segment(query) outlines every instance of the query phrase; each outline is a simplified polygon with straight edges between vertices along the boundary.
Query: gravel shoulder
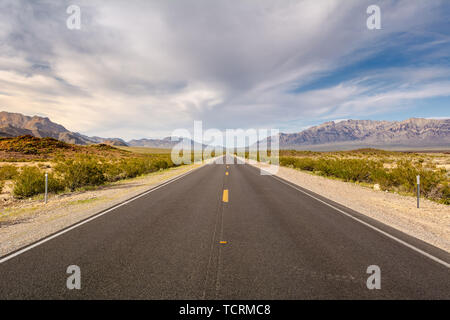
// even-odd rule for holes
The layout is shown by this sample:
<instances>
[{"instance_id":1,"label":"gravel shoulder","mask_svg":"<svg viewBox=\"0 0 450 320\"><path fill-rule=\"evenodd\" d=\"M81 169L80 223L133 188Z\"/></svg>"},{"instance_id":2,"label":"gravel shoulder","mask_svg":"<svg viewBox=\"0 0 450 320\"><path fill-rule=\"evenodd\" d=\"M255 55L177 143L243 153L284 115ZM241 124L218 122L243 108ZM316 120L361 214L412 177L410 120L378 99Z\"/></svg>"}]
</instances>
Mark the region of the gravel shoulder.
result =
<instances>
[{"instance_id":1,"label":"gravel shoulder","mask_svg":"<svg viewBox=\"0 0 450 320\"><path fill-rule=\"evenodd\" d=\"M123 180L94 190L58 195L51 195L46 206L41 199L33 199L21 201L5 207L0 207L0 257L25 246L93 215L126 200L170 179L197 168L203 164L192 164L161 171L132 179Z\"/></svg>"},{"instance_id":2,"label":"gravel shoulder","mask_svg":"<svg viewBox=\"0 0 450 320\"><path fill-rule=\"evenodd\" d=\"M416 198L414 197L380 191L376 191L371 188L352 183L335 180L308 173L296 169L280 167L276 175L288 181L318 194L381 222L405 233L444 250L450 253L450 206L443 205L426 199L421 199L420 209L416 209ZM259 168L267 167L267 165L253 162L250 164Z\"/></svg>"}]
</instances>

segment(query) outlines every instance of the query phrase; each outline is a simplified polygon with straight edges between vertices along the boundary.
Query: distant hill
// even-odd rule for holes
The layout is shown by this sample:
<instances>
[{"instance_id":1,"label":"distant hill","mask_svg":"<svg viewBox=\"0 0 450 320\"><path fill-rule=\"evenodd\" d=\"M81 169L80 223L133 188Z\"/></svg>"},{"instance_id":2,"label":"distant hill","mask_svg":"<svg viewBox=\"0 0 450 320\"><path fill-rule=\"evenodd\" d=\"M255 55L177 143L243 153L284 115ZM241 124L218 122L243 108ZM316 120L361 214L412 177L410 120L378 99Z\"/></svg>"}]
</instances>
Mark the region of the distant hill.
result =
<instances>
[{"instance_id":1,"label":"distant hill","mask_svg":"<svg viewBox=\"0 0 450 320\"><path fill-rule=\"evenodd\" d=\"M0 112L0 137L15 137L25 135L31 135L40 138L53 138L71 144L85 145L102 143L117 146L127 146L126 142L118 138L110 138L90 137L77 133L71 132L61 125L55 123L46 117L33 116L33 117L23 115L19 113L11 113L2 111L4 112Z\"/></svg>"},{"instance_id":2,"label":"distant hill","mask_svg":"<svg viewBox=\"0 0 450 320\"><path fill-rule=\"evenodd\" d=\"M0 137L16 137L25 135L29 135L40 138L53 138L71 144L83 145L98 144L105 144L113 146L132 146L171 149L182 140L179 138L172 141L170 137L162 139L146 139L132 140L127 143L123 140L119 138L105 138L94 136L92 137L69 131L64 127L51 121L49 118L36 116L31 117L23 115L19 113L11 113L2 111L0 114ZM197 145L190 140L192 146Z\"/></svg>"},{"instance_id":3,"label":"distant hill","mask_svg":"<svg viewBox=\"0 0 450 320\"><path fill-rule=\"evenodd\" d=\"M134 154L127 151L118 149L109 145L103 144L95 144L84 146L70 144L50 137L40 138L29 135L23 135L25 136L0 138L0 159L3 161L7 161L21 159L26 159L30 160L37 159L50 159L61 156L65 158L70 158L84 154L98 156L104 158L113 159L129 157Z\"/></svg>"},{"instance_id":4,"label":"distant hill","mask_svg":"<svg viewBox=\"0 0 450 320\"><path fill-rule=\"evenodd\" d=\"M128 146L128 144L123 140L119 138L105 138L94 136L95 137L90 137L82 135L81 136L83 137L94 143L99 144L101 143L113 146Z\"/></svg>"},{"instance_id":5,"label":"distant hill","mask_svg":"<svg viewBox=\"0 0 450 320\"><path fill-rule=\"evenodd\" d=\"M320 125L305 130L298 133L287 134L283 133L280 134L280 149L339 150L363 148L404 149L450 149L450 119L445 119L441 120L431 119L412 118L404 121L383 121L361 120L349 120L338 122L327 122Z\"/></svg>"},{"instance_id":6,"label":"distant hill","mask_svg":"<svg viewBox=\"0 0 450 320\"><path fill-rule=\"evenodd\" d=\"M450 150L450 119L437 120L431 119L412 118L404 121L349 120L337 122L327 122L297 133L280 133L280 148L284 149L311 150L342 150L364 148L395 149L437 149ZM171 137L160 139L139 139L126 142L119 138L113 138L91 137L70 131L61 125L55 123L46 117L32 116L26 116L18 113L0 112L0 137L14 137L28 135L40 138L50 137L67 143L80 145L101 144L106 144L114 146L128 146L170 149L181 142L181 138L176 138L173 142ZM201 147L199 143L188 140L192 147Z\"/></svg>"},{"instance_id":7,"label":"distant hill","mask_svg":"<svg viewBox=\"0 0 450 320\"><path fill-rule=\"evenodd\" d=\"M134 147L143 147L160 148L169 149L176 145L179 141L171 141L171 137L167 137L163 139L146 139L148 138L141 139L137 139L128 141L128 145Z\"/></svg>"}]
</instances>

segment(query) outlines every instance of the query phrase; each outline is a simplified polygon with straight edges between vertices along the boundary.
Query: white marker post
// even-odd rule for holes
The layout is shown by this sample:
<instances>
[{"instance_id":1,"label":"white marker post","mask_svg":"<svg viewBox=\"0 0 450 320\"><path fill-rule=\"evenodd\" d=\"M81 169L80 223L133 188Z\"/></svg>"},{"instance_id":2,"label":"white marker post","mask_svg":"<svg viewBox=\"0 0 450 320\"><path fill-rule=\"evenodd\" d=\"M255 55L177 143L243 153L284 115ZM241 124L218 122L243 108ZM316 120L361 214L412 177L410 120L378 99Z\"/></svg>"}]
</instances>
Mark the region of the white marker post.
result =
<instances>
[{"instance_id":1,"label":"white marker post","mask_svg":"<svg viewBox=\"0 0 450 320\"><path fill-rule=\"evenodd\" d=\"M48 191L48 173L45 173L45 204L47 204L47 203L48 195L47 197Z\"/></svg>"},{"instance_id":2,"label":"white marker post","mask_svg":"<svg viewBox=\"0 0 450 320\"><path fill-rule=\"evenodd\" d=\"M420 196L420 175L417 175L417 208L419 208Z\"/></svg>"}]
</instances>

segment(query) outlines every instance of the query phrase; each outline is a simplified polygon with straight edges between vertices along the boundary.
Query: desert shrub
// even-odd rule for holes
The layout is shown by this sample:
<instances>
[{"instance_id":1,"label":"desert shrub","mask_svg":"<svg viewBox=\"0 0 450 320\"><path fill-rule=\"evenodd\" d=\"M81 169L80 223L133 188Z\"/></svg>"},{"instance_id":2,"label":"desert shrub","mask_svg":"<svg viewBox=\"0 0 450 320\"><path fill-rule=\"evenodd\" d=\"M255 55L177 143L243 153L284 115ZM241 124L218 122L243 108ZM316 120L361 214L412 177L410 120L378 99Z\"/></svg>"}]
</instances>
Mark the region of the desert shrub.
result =
<instances>
[{"instance_id":1,"label":"desert shrub","mask_svg":"<svg viewBox=\"0 0 450 320\"><path fill-rule=\"evenodd\" d=\"M441 201L443 204L450 205L450 184L448 183L444 183L442 187L442 192Z\"/></svg>"},{"instance_id":2,"label":"desert shrub","mask_svg":"<svg viewBox=\"0 0 450 320\"><path fill-rule=\"evenodd\" d=\"M318 172L323 175L336 177L345 180L343 181L362 182L373 182L373 178L372 174L375 170L381 166L381 164L377 162L371 160L355 159L317 159L314 164L314 160L309 162L314 166L314 170Z\"/></svg>"},{"instance_id":3,"label":"desert shrub","mask_svg":"<svg viewBox=\"0 0 450 320\"><path fill-rule=\"evenodd\" d=\"M128 159L122 163L121 167L125 174L126 179L127 178L132 178L148 173L152 172L151 167L151 162L146 158L136 158L132 159Z\"/></svg>"},{"instance_id":4,"label":"desert shrub","mask_svg":"<svg viewBox=\"0 0 450 320\"><path fill-rule=\"evenodd\" d=\"M121 175L125 178L133 178L141 175L146 174L168 168L174 165L169 161L157 158L147 157L145 158L136 158L128 159L121 161L118 165L117 170L121 171Z\"/></svg>"},{"instance_id":5,"label":"desert shrub","mask_svg":"<svg viewBox=\"0 0 450 320\"><path fill-rule=\"evenodd\" d=\"M44 172L39 169L35 167L24 167L18 175L14 179L14 187L13 192L15 196L20 197L29 197L41 193L45 192L44 177Z\"/></svg>"},{"instance_id":6,"label":"desert shrub","mask_svg":"<svg viewBox=\"0 0 450 320\"><path fill-rule=\"evenodd\" d=\"M107 160L103 158L89 155L83 155L72 159L66 160L61 157L57 159L54 169L54 173L49 174L49 192L55 192L66 189L72 191L82 187L93 187L101 185L107 182L112 182L128 178L133 178L145 174L173 167L174 165L170 159L170 155L152 155L132 158L112 159ZM36 167L27 167L14 177L15 186L14 191L15 195L21 197L27 197L44 192L44 171Z\"/></svg>"},{"instance_id":7,"label":"desert shrub","mask_svg":"<svg viewBox=\"0 0 450 320\"><path fill-rule=\"evenodd\" d=\"M5 183L5 181L1 180L0 181L0 193L2 193Z\"/></svg>"},{"instance_id":8,"label":"desert shrub","mask_svg":"<svg viewBox=\"0 0 450 320\"><path fill-rule=\"evenodd\" d=\"M411 162L406 160L401 160L395 168L389 171L389 180L390 186L398 187L402 187L406 191L412 190L415 186L416 177L419 173L417 169Z\"/></svg>"},{"instance_id":9,"label":"desert shrub","mask_svg":"<svg viewBox=\"0 0 450 320\"><path fill-rule=\"evenodd\" d=\"M387 190L392 188L392 183L390 175L388 171L382 167L374 169L371 173L371 179L373 183L379 184L382 190Z\"/></svg>"},{"instance_id":10,"label":"desert shrub","mask_svg":"<svg viewBox=\"0 0 450 320\"><path fill-rule=\"evenodd\" d=\"M55 166L55 170L62 178L65 186L72 191L79 187L92 186L97 186L107 182L112 182L128 178L133 178L145 174L157 171L171 167L173 164L170 160L162 159L158 156L154 156L130 158L108 161L102 161L94 157L84 156L86 157L80 157L74 160L69 160L61 161Z\"/></svg>"},{"instance_id":11,"label":"desert shrub","mask_svg":"<svg viewBox=\"0 0 450 320\"><path fill-rule=\"evenodd\" d=\"M105 180L109 182L114 182L126 178L126 174L122 167L122 161L118 162L110 163L105 163L103 166Z\"/></svg>"},{"instance_id":12,"label":"desert shrub","mask_svg":"<svg viewBox=\"0 0 450 320\"><path fill-rule=\"evenodd\" d=\"M51 192L55 193L66 190L65 189L65 186L61 178L52 173L49 173L48 176L48 192Z\"/></svg>"},{"instance_id":13,"label":"desert shrub","mask_svg":"<svg viewBox=\"0 0 450 320\"><path fill-rule=\"evenodd\" d=\"M125 175L125 178L133 178L143 174L143 173L147 171L147 164L143 161L139 159L128 159L124 161L123 160L121 167Z\"/></svg>"},{"instance_id":14,"label":"desert shrub","mask_svg":"<svg viewBox=\"0 0 450 320\"><path fill-rule=\"evenodd\" d=\"M442 173L444 172L422 169L417 171L421 178L421 194L426 197L437 200L442 197L443 193L443 184L446 175ZM411 190L414 191L415 187Z\"/></svg>"},{"instance_id":15,"label":"desert shrub","mask_svg":"<svg viewBox=\"0 0 450 320\"><path fill-rule=\"evenodd\" d=\"M281 166L291 167L295 167L295 158L289 157L280 157L280 158L279 162Z\"/></svg>"},{"instance_id":16,"label":"desert shrub","mask_svg":"<svg viewBox=\"0 0 450 320\"><path fill-rule=\"evenodd\" d=\"M416 178L419 174L421 178L421 195L431 199L450 204L450 189L445 169L439 170L433 170L423 167L423 163L419 161L403 160L399 161L394 169L385 169L381 161L358 159L344 159L325 157L310 158L306 157L301 158L291 157L280 157L280 165L291 167L307 171L311 171L324 176L336 177L345 181L375 183L379 184L383 190L395 190L403 192L412 193L416 192Z\"/></svg>"},{"instance_id":17,"label":"desert shrub","mask_svg":"<svg viewBox=\"0 0 450 320\"><path fill-rule=\"evenodd\" d=\"M299 169L309 171L313 171L318 169L320 165L319 165L318 161L316 161L310 158L301 158L294 161L294 167Z\"/></svg>"},{"instance_id":18,"label":"desert shrub","mask_svg":"<svg viewBox=\"0 0 450 320\"><path fill-rule=\"evenodd\" d=\"M0 180L10 180L14 178L18 173L18 171L17 167L11 165L8 165L0 167Z\"/></svg>"},{"instance_id":19,"label":"desert shrub","mask_svg":"<svg viewBox=\"0 0 450 320\"><path fill-rule=\"evenodd\" d=\"M410 161L404 160L398 163L397 167L388 172L389 182L389 187L394 187L406 192L413 192L417 189L416 182L417 175L420 175L421 181L421 195L432 199L436 199L442 196L444 187L443 183L446 179L446 174L445 170L431 170L423 168L421 164L415 164Z\"/></svg>"},{"instance_id":20,"label":"desert shrub","mask_svg":"<svg viewBox=\"0 0 450 320\"><path fill-rule=\"evenodd\" d=\"M13 179L14 183L14 187L13 191L14 195L20 198L29 197L45 192L45 172L36 167L24 167ZM60 181L51 172L48 176L48 192L57 192L62 190L63 186Z\"/></svg>"},{"instance_id":21,"label":"desert shrub","mask_svg":"<svg viewBox=\"0 0 450 320\"><path fill-rule=\"evenodd\" d=\"M281 157L280 160L280 165L285 166L291 167L299 169L308 171L312 171L316 170L317 166L317 161L313 159L309 158L301 158L285 157Z\"/></svg>"},{"instance_id":22,"label":"desert shrub","mask_svg":"<svg viewBox=\"0 0 450 320\"><path fill-rule=\"evenodd\" d=\"M103 164L93 157L86 156L59 162L55 167L55 172L62 177L62 181L63 185L72 191L78 188L86 186L95 186L102 185L106 180L104 173L105 169Z\"/></svg>"},{"instance_id":23,"label":"desert shrub","mask_svg":"<svg viewBox=\"0 0 450 320\"><path fill-rule=\"evenodd\" d=\"M169 168L170 165L168 161L159 159L157 160L156 160L152 163L152 167L157 170L161 170Z\"/></svg>"},{"instance_id":24,"label":"desert shrub","mask_svg":"<svg viewBox=\"0 0 450 320\"><path fill-rule=\"evenodd\" d=\"M305 158L281 157L280 164L284 166L290 166L299 169L309 171L313 171L321 175L337 177L346 181L373 182L373 177L372 173L382 168L382 163L370 160L354 159L347 159Z\"/></svg>"}]
</instances>

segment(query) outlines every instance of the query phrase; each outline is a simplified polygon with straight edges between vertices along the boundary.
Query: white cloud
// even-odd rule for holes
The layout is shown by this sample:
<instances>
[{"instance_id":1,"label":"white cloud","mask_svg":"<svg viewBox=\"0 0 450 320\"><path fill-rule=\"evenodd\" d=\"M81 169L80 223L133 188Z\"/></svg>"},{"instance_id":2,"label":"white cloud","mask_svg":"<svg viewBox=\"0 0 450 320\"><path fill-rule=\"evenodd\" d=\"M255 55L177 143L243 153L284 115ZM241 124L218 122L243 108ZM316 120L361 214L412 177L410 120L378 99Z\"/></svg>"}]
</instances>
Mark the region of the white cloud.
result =
<instances>
[{"instance_id":1,"label":"white cloud","mask_svg":"<svg viewBox=\"0 0 450 320\"><path fill-rule=\"evenodd\" d=\"M446 116L448 117L427 117L426 119L442 120L450 119L450 116Z\"/></svg>"},{"instance_id":2,"label":"white cloud","mask_svg":"<svg viewBox=\"0 0 450 320\"><path fill-rule=\"evenodd\" d=\"M378 104L395 106L405 100L444 95L448 92L445 82L435 86L436 79L448 78L448 70L430 67L393 69L382 74L368 74L366 79L359 78L326 88L297 93L293 90L327 73L379 51L392 34L414 30L434 19L440 1L417 2L380 0L383 14L383 31L377 32L367 31L365 10L371 1L306 0L292 1L255 0L235 1L222 0L158 1L78 1L82 11L82 30L70 31L65 26L67 2L27 1L3 0L0 7L0 106L8 111L46 115L72 130L90 134L131 138L166 135L178 127L191 128L193 120L203 120L205 126L221 128L280 127L293 120L336 117L345 118L356 113L364 114ZM404 89L384 87L376 94L368 94L373 87L366 80L397 77L401 74L408 87Z\"/></svg>"}]
</instances>

